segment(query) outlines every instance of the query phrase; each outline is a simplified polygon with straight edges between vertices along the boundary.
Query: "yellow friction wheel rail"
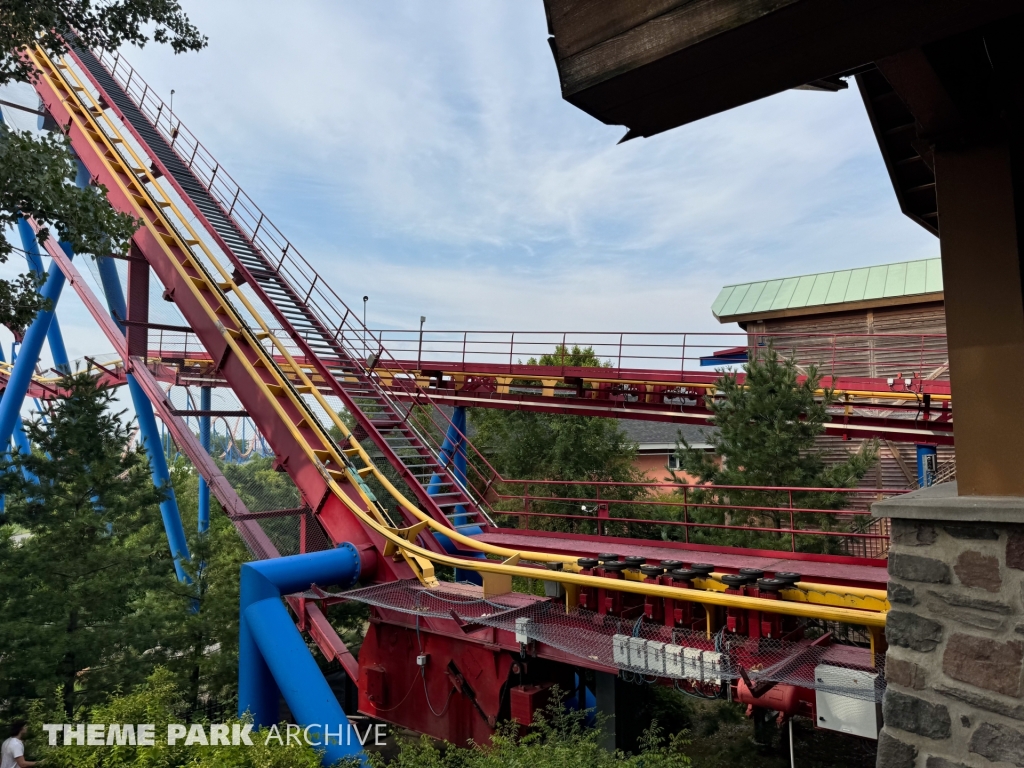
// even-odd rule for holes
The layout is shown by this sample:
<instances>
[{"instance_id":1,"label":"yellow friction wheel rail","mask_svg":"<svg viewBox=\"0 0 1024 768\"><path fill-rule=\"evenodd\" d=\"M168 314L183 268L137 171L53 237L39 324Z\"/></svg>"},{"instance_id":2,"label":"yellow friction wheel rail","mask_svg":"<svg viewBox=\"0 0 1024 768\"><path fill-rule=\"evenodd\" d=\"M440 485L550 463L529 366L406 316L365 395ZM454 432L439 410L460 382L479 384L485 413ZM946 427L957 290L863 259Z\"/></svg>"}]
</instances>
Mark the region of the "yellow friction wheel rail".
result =
<instances>
[{"instance_id":1,"label":"yellow friction wheel rail","mask_svg":"<svg viewBox=\"0 0 1024 768\"><path fill-rule=\"evenodd\" d=\"M550 571L518 565L520 560L574 564L576 557L539 552L510 550L480 542L439 523L416 507L385 477L312 382L308 365L300 365L233 281L229 273L158 184L154 176L70 65L54 63L41 48L26 53L59 97L128 200L133 201L134 214L143 221L213 325L219 327L226 346L245 365L254 384L261 388L276 414L323 476L334 495L366 526L380 535L409 565L424 585L436 586L432 564L471 569L484 574L485 592L511 588L512 576L558 582L570 587L614 588L619 591L739 609L759 610L873 627L885 626L885 612L789 600L768 601L703 589L683 589L633 580L616 581L569 571ZM432 552L414 543L416 529L397 529L367 493L358 469L329 436L298 390L315 398L365 466L401 507L427 526L467 548L503 558L504 562L465 559ZM311 445L288 416L280 401L285 397L317 436L320 446ZM246 324L226 295L229 290L260 327L255 331ZM220 280L213 279L192 249L198 247L220 275ZM362 509L341 487L342 480L352 484L369 511ZM286 363L279 365L260 341L267 339ZM269 371L274 381L266 382L256 369L257 364ZM296 388L283 369L291 371L302 383ZM169 240L187 257L182 262L171 249ZM824 585L812 586L833 594L836 590ZM254 353L257 361L250 361L244 350ZM235 328L225 327L228 319Z\"/></svg>"}]
</instances>

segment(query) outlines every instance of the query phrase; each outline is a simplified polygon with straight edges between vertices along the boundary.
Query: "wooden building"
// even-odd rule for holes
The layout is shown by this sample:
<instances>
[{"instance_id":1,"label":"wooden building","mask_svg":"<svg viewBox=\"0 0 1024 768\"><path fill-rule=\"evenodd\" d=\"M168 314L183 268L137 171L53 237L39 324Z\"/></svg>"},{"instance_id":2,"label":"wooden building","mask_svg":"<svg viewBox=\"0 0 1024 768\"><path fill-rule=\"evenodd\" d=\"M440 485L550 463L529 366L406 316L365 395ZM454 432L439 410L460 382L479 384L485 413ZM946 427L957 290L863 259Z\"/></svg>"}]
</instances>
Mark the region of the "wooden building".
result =
<instances>
[{"instance_id":1,"label":"wooden building","mask_svg":"<svg viewBox=\"0 0 1024 768\"><path fill-rule=\"evenodd\" d=\"M737 323L749 334L751 346L774 345L782 354L795 357L801 366L815 365L825 374L882 378L918 378L949 380L941 259L929 259L724 286L711 308L720 323ZM914 444L882 441L879 446L881 460L876 471L863 480L863 487L901 489L916 486L916 449ZM818 441L827 454L837 459L860 447L861 441L823 435ZM938 448L941 481L955 477L955 460L952 446Z\"/></svg>"}]
</instances>

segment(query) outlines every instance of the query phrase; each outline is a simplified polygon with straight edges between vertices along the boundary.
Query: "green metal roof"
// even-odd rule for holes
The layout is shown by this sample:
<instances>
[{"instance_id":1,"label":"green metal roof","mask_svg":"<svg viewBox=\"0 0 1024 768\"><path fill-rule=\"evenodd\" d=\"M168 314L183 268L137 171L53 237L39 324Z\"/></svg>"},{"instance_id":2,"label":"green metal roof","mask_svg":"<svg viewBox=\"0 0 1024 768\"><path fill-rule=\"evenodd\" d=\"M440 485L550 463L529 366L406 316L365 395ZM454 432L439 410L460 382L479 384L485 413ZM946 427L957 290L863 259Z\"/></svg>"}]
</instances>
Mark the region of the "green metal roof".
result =
<instances>
[{"instance_id":1,"label":"green metal roof","mask_svg":"<svg viewBox=\"0 0 1024 768\"><path fill-rule=\"evenodd\" d=\"M837 311L837 305L866 302L890 303L892 299L942 293L943 288L940 259L936 258L869 267L725 286L712 305L712 312L722 323L767 313L806 314L820 307L822 311Z\"/></svg>"}]
</instances>

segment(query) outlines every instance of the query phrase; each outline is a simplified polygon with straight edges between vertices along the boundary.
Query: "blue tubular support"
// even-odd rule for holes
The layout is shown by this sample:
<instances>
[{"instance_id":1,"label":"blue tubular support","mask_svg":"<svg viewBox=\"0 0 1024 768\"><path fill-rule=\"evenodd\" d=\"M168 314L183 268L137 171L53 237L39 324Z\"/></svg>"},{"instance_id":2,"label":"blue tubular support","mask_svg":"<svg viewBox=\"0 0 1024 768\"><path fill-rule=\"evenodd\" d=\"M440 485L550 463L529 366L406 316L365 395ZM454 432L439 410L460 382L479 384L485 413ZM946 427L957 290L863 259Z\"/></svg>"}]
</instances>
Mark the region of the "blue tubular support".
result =
<instances>
[{"instance_id":1,"label":"blue tubular support","mask_svg":"<svg viewBox=\"0 0 1024 768\"><path fill-rule=\"evenodd\" d=\"M325 765L360 754L359 743L346 745L349 722L282 601L281 596L305 590L313 584L351 586L359 579L361 564L358 550L350 543L342 543L336 549L244 564L241 569L238 710L240 718L248 711L257 727L273 725L279 721L278 704L282 695L298 724L309 727L310 735L326 749L323 759Z\"/></svg>"},{"instance_id":2,"label":"blue tubular support","mask_svg":"<svg viewBox=\"0 0 1024 768\"><path fill-rule=\"evenodd\" d=\"M29 269L34 275L39 276L44 275L43 264L35 233L26 219L19 218L18 227ZM57 317L53 317L47 332L47 340L56 369L68 375L71 371L70 363Z\"/></svg>"},{"instance_id":3,"label":"blue tubular support","mask_svg":"<svg viewBox=\"0 0 1024 768\"><path fill-rule=\"evenodd\" d=\"M138 422L143 443L149 458L154 485L158 488L167 488L168 496L160 505L161 515L178 580L186 582L188 578L183 568L183 561L191 560L187 542L174 492L171 486L167 462L162 448L159 431L151 403L143 390L132 375L128 374L126 378ZM108 257L100 257L96 260L109 312L123 334L125 332L126 304L122 287L114 262Z\"/></svg>"},{"instance_id":4,"label":"blue tubular support","mask_svg":"<svg viewBox=\"0 0 1024 768\"><path fill-rule=\"evenodd\" d=\"M6 447L10 442L20 418L20 412L53 317L55 309L65 283L64 275L56 263L51 263L46 280L40 291L41 296L50 302L50 309L40 311L24 335L18 356L0 402L0 446ZM73 254L69 245L61 242L60 246L71 260Z\"/></svg>"},{"instance_id":5,"label":"blue tubular support","mask_svg":"<svg viewBox=\"0 0 1024 768\"><path fill-rule=\"evenodd\" d=\"M31 444L27 437L20 414L19 414L16 420L13 436L14 446L23 454L28 455L31 451ZM22 471L25 479L30 482L37 483L39 479L24 467ZM0 347L0 362L4 362L4 357L2 347ZM4 498L0 496L0 513L2 513L4 505L2 499Z\"/></svg>"},{"instance_id":6,"label":"blue tubular support","mask_svg":"<svg viewBox=\"0 0 1024 768\"><path fill-rule=\"evenodd\" d=\"M439 459L442 465L452 465L452 475L465 487L467 478L466 432L467 424L465 406L456 406L452 418L441 447ZM469 525L464 507L460 505L455 508L452 524L462 534L470 536L482 533L482 529L476 525ZM457 568L455 572L455 581L482 584L482 577L478 572ZM435 537L447 553L464 555L469 553L461 552L450 538L440 533L434 533ZM434 495L440 493L444 483L441 477L436 473L431 476L428 486L428 495ZM487 559L483 553L475 552L470 555L477 559Z\"/></svg>"},{"instance_id":7,"label":"blue tubular support","mask_svg":"<svg viewBox=\"0 0 1024 768\"><path fill-rule=\"evenodd\" d=\"M48 334L66 280L58 265L51 262L45 282L40 290L40 295L50 303L50 308L39 312L26 332L22 341L21 348L0 402L0 446L5 447L9 445L20 417L20 412L45 340ZM79 159L75 184L84 189L90 182L90 175ZM70 260L74 255L69 244L61 242L60 246Z\"/></svg>"},{"instance_id":8,"label":"blue tubular support","mask_svg":"<svg viewBox=\"0 0 1024 768\"><path fill-rule=\"evenodd\" d=\"M210 489L204 477L200 476L198 491L198 532L203 533L209 530L210 510ZM200 415L199 420L199 438L202 448L209 454L211 447L211 419L209 415ZM204 385L200 390L200 410L209 412L212 407L212 388Z\"/></svg>"}]
</instances>

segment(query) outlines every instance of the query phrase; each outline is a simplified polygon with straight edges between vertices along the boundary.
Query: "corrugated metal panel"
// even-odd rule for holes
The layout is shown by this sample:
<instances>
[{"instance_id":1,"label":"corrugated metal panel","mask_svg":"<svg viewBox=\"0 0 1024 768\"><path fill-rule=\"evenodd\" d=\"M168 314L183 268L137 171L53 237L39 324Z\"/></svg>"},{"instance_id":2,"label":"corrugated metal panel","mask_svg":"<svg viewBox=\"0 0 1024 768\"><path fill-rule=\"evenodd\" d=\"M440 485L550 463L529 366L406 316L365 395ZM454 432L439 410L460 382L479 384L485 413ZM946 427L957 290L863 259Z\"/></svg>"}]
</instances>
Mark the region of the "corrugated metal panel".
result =
<instances>
[{"instance_id":1,"label":"corrugated metal panel","mask_svg":"<svg viewBox=\"0 0 1024 768\"><path fill-rule=\"evenodd\" d=\"M721 314L724 316L735 314L735 310L746 295L751 286L749 284L745 285L737 286L726 301Z\"/></svg>"},{"instance_id":2,"label":"corrugated metal panel","mask_svg":"<svg viewBox=\"0 0 1024 768\"><path fill-rule=\"evenodd\" d=\"M736 290L736 286L726 286L720 293L712 305L712 311L716 316L720 314L732 294Z\"/></svg>"},{"instance_id":3,"label":"corrugated metal panel","mask_svg":"<svg viewBox=\"0 0 1024 768\"><path fill-rule=\"evenodd\" d=\"M735 311L736 314L747 314L752 312L757 301L765 287L765 283L756 283L750 285L748 291L738 305Z\"/></svg>"},{"instance_id":4,"label":"corrugated metal panel","mask_svg":"<svg viewBox=\"0 0 1024 768\"><path fill-rule=\"evenodd\" d=\"M776 280L767 282L752 311L757 312L768 311L779 291L783 281L781 280Z\"/></svg>"},{"instance_id":5,"label":"corrugated metal panel","mask_svg":"<svg viewBox=\"0 0 1024 768\"><path fill-rule=\"evenodd\" d=\"M815 281L815 275L806 276L800 277L794 294L793 299L788 308L794 308L806 306Z\"/></svg>"},{"instance_id":6,"label":"corrugated metal panel","mask_svg":"<svg viewBox=\"0 0 1024 768\"><path fill-rule=\"evenodd\" d=\"M835 304L844 302L851 275L851 271L847 270L835 273L832 280L827 294L824 303L829 304Z\"/></svg>"},{"instance_id":7,"label":"corrugated metal panel","mask_svg":"<svg viewBox=\"0 0 1024 768\"><path fill-rule=\"evenodd\" d=\"M799 278L789 278L783 280L779 291L774 300L770 309L775 310L784 309L788 307L794 298L795 291L799 282Z\"/></svg>"},{"instance_id":8,"label":"corrugated metal panel","mask_svg":"<svg viewBox=\"0 0 1024 768\"><path fill-rule=\"evenodd\" d=\"M852 271L844 302L857 302L863 300L867 284L869 268L860 268Z\"/></svg>"},{"instance_id":9,"label":"corrugated metal panel","mask_svg":"<svg viewBox=\"0 0 1024 768\"><path fill-rule=\"evenodd\" d=\"M886 279L888 272L888 266L870 267L864 298L866 300L882 298L884 294Z\"/></svg>"},{"instance_id":10,"label":"corrugated metal panel","mask_svg":"<svg viewBox=\"0 0 1024 768\"><path fill-rule=\"evenodd\" d=\"M943 281L941 260L936 259L927 261L926 293L937 292L943 290Z\"/></svg>"},{"instance_id":11,"label":"corrugated metal panel","mask_svg":"<svg viewBox=\"0 0 1024 768\"><path fill-rule=\"evenodd\" d=\"M912 262L907 265L906 281L904 291L905 295L912 295L926 293L927 262Z\"/></svg>"},{"instance_id":12,"label":"corrugated metal panel","mask_svg":"<svg viewBox=\"0 0 1024 768\"><path fill-rule=\"evenodd\" d=\"M907 264L893 264L888 267L884 292L884 297L888 298L906 295L905 292L907 272Z\"/></svg>"},{"instance_id":13,"label":"corrugated metal panel","mask_svg":"<svg viewBox=\"0 0 1024 768\"><path fill-rule=\"evenodd\" d=\"M885 265L741 284L724 287L713 303L712 310L715 316L723 320L730 317L820 306L833 306L846 303L942 292L941 262L938 258Z\"/></svg>"}]
</instances>

